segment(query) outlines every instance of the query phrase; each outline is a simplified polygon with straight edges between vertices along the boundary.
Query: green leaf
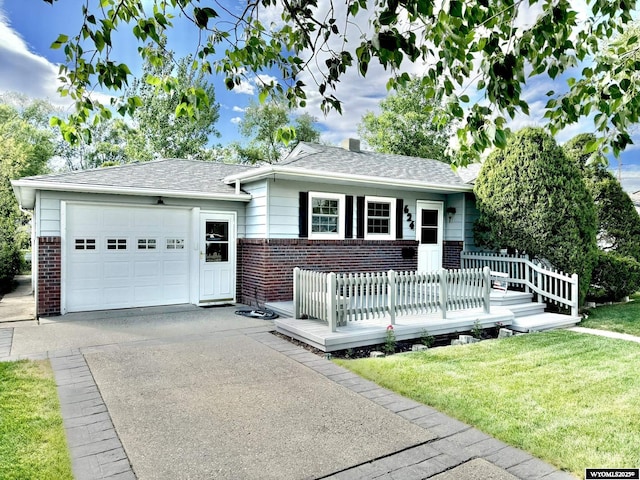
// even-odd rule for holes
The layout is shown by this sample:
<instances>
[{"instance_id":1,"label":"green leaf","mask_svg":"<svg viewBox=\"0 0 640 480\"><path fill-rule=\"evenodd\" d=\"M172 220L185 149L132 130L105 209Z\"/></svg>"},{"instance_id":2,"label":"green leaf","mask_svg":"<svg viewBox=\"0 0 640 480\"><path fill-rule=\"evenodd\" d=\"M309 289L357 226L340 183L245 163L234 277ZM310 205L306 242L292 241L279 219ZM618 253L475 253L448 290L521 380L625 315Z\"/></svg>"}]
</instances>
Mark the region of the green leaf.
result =
<instances>
[{"instance_id":1,"label":"green leaf","mask_svg":"<svg viewBox=\"0 0 640 480\"><path fill-rule=\"evenodd\" d=\"M58 49L64 44L68 42L68 36L63 34L60 34L55 41L51 44L50 48L53 49Z\"/></svg>"}]
</instances>

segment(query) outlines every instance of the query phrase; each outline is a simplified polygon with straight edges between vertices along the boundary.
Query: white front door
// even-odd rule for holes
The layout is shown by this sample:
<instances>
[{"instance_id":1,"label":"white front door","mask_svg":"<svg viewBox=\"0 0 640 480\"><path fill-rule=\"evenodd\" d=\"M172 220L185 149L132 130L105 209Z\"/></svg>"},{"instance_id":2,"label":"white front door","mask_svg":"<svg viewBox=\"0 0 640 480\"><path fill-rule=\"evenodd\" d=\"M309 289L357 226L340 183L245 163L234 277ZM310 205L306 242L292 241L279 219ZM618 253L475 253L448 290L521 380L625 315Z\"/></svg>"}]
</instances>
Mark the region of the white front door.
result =
<instances>
[{"instance_id":1,"label":"white front door","mask_svg":"<svg viewBox=\"0 0 640 480\"><path fill-rule=\"evenodd\" d=\"M419 242L418 249L418 271L423 272L430 272L438 270L442 267L443 235L443 202L437 201L417 201L417 241Z\"/></svg>"},{"instance_id":2,"label":"white front door","mask_svg":"<svg viewBox=\"0 0 640 480\"><path fill-rule=\"evenodd\" d=\"M201 213L200 218L200 289L199 304L235 302L236 236L236 229L235 214L225 213Z\"/></svg>"}]
</instances>

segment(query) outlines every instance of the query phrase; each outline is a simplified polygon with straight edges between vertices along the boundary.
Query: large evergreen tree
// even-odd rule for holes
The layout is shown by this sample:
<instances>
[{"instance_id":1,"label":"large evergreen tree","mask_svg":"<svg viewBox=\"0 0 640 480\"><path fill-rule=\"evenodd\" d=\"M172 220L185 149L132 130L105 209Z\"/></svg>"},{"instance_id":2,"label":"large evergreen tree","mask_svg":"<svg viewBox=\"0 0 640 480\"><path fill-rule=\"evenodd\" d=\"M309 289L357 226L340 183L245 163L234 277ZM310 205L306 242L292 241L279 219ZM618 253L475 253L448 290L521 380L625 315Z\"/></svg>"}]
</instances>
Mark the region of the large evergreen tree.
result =
<instances>
[{"instance_id":1,"label":"large evergreen tree","mask_svg":"<svg viewBox=\"0 0 640 480\"><path fill-rule=\"evenodd\" d=\"M476 242L491 248L506 248L528 253L533 258L545 259L563 272L579 274L581 299L586 295L596 256L596 218L593 200L585 184L580 170L574 161L568 159L563 150L549 134L538 128L525 128L511 137L504 149L494 151L484 163L475 184L474 190L480 215L476 225Z\"/></svg>"},{"instance_id":2,"label":"large evergreen tree","mask_svg":"<svg viewBox=\"0 0 640 480\"><path fill-rule=\"evenodd\" d=\"M620 183L608 169L608 161L592 147L596 141L594 134L580 134L569 141L563 147L567 155L582 171L586 185L594 199L597 222L597 238L600 251L594 270L591 289L588 295L597 300L617 300L636 291L640 286L640 218L629 195L624 191Z\"/></svg>"}]
</instances>

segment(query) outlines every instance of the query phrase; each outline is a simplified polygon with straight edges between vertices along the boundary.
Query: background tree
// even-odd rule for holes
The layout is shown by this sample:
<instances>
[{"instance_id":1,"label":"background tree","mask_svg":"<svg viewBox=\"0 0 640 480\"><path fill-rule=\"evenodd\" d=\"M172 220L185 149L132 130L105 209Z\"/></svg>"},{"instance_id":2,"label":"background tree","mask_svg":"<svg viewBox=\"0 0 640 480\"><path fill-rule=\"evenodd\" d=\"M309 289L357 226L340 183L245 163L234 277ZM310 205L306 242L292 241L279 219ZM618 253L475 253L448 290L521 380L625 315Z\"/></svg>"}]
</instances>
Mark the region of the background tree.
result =
<instances>
[{"instance_id":1,"label":"background tree","mask_svg":"<svg viewBox=\"0 0 640 480\"><path fill-rule=\"evenodd\" d=\"M580 170L574 161L570 160L549 134L538 128L526 128L514 134L504 149L494 151L483 164L474 187L480 216L475 227L476 243L492 248L504 248L526 252L533 258L545 259L563 272L579 274L581 300L586 295L596 257L596 219L594 203L584 181Z\"/></svg>"},{"instance_id":2,"label":"background tree","mask_svg":"<svg viewBox=\"0 0 640 480\"><path fill-rule=\"evenodd\" d=\"M381 114L377 115L372 112L367 112L358 126L359 135L376 152L405 155L439 160L449 163L449 158L446 153L451 133L450 125L446 121L446 116L438 113L440 109L435 100L428 97L429 86L419 78L413 78L410 82L399 86L395 93L391 94L380 102L380 108Z\"/></svg>"},{"instance_id":3,"label":"background tree","mask_svg":"<svg viewBox=\"0 0 640 480\"><path fill-rule=\"evenodd\" d=\"M129 94L139 105L134 114L135 125L148 143L148 149L155 158L197 158L209 141L210 136L220 136L214 125L219 120L219 106L215 101L214 87L208 83L203 71L193 67L193 58L189 56L175 61L173 52L166 50L163 42L157 49L154 57L148 57L143 67L142 79L136 79ZM184 98L196 91L203 92L198 109L185 106ZM162 88L168 78L172 79L172 89ZM182 108L191 109L191 115L180 115Z\"/></svg>"},{"instance_id":4,"label":"background tree","mask_svg":"<svg viewBox=\"0 0 640 480\"><path fill-rule=\"evenodd\" d=\"M568 157L576 163L583 173L586 185L594 200L597 220L597 240L600 251L594 270L589 296L596 300L618 300L640 289L640 218L629 195L624 191L620 183L608 169L608 161L597 152L592 151L596 136L589 134L580 134L569 141L563 147Z\"/></svg>"},{"instance_id":5,"label":"background tree","mask_svg":"<svg viewBox=\"0 0 640 480\"><path fill-rule=\"evenodd\" d=\"M7 291L11 288L14 275L18 273L21 265L21 248L28 248L29 236L24 227L28 220L20 210L12 189L10 181L21 177L41 174L46 171L47 162L53 154L54 148L50 128L42 126L43 103L33 102L21 111L7 104L0 104L0 176L0 291Z\"/></svg>"},{"instance_id":6,"label":"background tree","mask_svg":"<svg viewBox=\"0 0 640 480\"><path fill-rule=\"evenodd\" d=\"M66 58L60 74L65 83L60 90L76 102L76 112L66 120L57 122L68 140L76 140L82 136L82 128L97 110L99 116L110 117L110 111L90 98L90 93L98 86L119 91L133 76L127 65L112 58L117 38L112 31L129 29L139 42L162 43L161 32L171 27L175 13L192 22L199 35L193 58L204 71L222 74L229 89L239 85L249 72L279 71L280 81L263 85L261 95L284 94L292 106L305 106L309 89L317 89L323 109L342 109L337 90L341 78L353 69L366 77L371 62L378 62L388 71L390 87L408 82L413 62L423 68L430 96L444 99L447 114L460 123L457 134L460 145L459 161L463 163L492 144L501 147L506 144L506 121L519 113L530 114L522 86L538 77L554 80L563 90L549 93L550 100L545 107L552 131L594 114L594 126L618 152L629 143L628 127L640 119L639 97L633 79L640 65L623 55L618 59L601 53L602 42L611 39L631 22L636 2L588 1L585 16L578 11L581 4L564 0L542 2L505 0L428 2L422 0L327 2L290 2L275 0L248 3L240 12L204 5L197 0L157 0L153 9L145 10L142 0L106 0L95 5L82 2L82 22L71 35L61 34L51 47L64 49ZM179 95L183 114L194 113L206 95L201 88ZM116 103L122 113L131 113L139 106L134 99L126 97ZM152 48L140 48L139 54L153 64L162 61ZM633 37L613 47L623 52L633 46ZM174 81L168 77L162 84L173 92ZM303 73L316 82L310 86L302 81ZM579 64L586 59L595 59L593 66ZM563 83L562 74L575 75ZM281 22L271 21L280 13ZM53 5L57 0L43 0Z\"/></svg>"},{"instance_id":7,"label":"background tree","mask_svg":"<svg viewBox=\"0 0 640 480\"><path fill-rule=\"evenodd\" d=\"M244 116L239 125L239 130L242 136L250 139L249 145L245 147L239 147L240 156L245 162L252 163L263 161L274 163L301 141L318 142L320 134L314 125L316 119L307 114L300 115L294 119L293 125L290 124L290 111L284 103L276 101L261 103L251 101L245 111ZM278 131L287 127L292 127L294 134L292 140L286 145L281 142L278 136Z\"/></svg>"}]
</instances>

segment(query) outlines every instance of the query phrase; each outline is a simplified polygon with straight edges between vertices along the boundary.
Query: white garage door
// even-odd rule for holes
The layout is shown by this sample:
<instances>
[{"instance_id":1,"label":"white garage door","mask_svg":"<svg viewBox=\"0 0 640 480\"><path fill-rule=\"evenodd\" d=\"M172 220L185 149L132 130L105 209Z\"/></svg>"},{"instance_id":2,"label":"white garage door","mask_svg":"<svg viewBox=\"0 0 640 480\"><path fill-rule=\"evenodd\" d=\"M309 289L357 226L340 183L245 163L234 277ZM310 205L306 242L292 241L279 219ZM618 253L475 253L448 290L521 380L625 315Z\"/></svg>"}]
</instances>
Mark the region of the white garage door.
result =
<instances>
[{"instance_id":1,"label":"white garage door","mask_svg":"<svg viewBox=\"0 0 640 480\"><path fill-rule=\"evenodd\" d=\"M64 303L68 312L189 303L189 237L190 211L163 207L132 207L74 204L68 204L66 209L65 256L65 271L63 275Z\"/></svg>"}]
</instances>

